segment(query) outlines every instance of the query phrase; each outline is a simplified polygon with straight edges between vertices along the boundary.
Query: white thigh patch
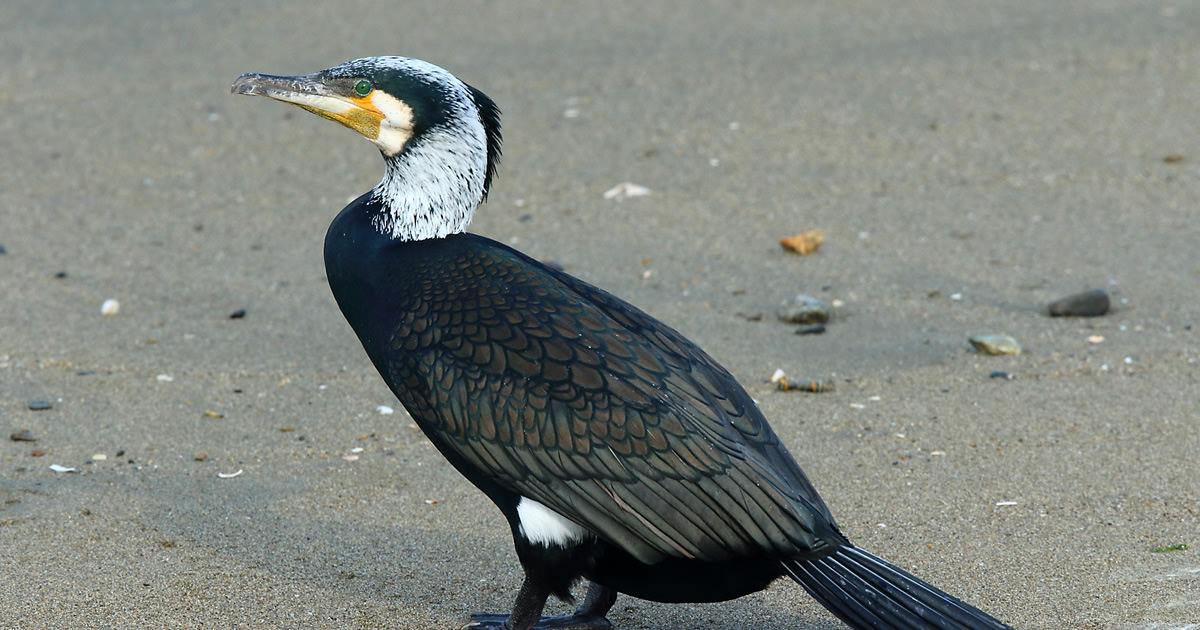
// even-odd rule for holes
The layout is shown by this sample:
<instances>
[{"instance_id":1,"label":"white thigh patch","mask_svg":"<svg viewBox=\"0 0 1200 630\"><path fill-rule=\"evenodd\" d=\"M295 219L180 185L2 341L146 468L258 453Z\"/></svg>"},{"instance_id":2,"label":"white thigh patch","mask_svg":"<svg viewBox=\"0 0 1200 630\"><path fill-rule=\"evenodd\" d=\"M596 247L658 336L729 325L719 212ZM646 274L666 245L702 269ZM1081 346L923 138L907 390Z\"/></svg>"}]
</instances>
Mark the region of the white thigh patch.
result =
<instances>
[{"instance_id":1,"label":"white thigh patch","mask_svg":"<svg viewBox=\"0 0 1200 630\"><path fill-rule=\"evenodd\" d=\"M519 531L527 541L545 546L556 545L562 547L568 547L583 540L587 535L587 530L562 516L540 503L522 496L517 506L519 521Z\"/></svg>"}]
</instances>

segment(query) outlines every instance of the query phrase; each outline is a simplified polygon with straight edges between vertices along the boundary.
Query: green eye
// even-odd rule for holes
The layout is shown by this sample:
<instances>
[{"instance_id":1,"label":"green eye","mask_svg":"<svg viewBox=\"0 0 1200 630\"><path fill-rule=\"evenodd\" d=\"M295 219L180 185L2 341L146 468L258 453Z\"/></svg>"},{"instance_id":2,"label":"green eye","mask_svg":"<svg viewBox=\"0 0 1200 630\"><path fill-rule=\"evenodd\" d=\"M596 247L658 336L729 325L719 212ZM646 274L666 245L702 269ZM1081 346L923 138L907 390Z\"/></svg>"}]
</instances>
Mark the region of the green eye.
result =
<instances>
[{"instance_id":1,"label":"green eye","mask_svg":"<svg viewBox=\"0 0 1200 630\"><path fill-rule=\"evenodd\" d=\"M360 80L355 86L354 91L360 96L365 96L369 94L373 89L371 82L367 80Z\"/></svg>"}]
</instances>

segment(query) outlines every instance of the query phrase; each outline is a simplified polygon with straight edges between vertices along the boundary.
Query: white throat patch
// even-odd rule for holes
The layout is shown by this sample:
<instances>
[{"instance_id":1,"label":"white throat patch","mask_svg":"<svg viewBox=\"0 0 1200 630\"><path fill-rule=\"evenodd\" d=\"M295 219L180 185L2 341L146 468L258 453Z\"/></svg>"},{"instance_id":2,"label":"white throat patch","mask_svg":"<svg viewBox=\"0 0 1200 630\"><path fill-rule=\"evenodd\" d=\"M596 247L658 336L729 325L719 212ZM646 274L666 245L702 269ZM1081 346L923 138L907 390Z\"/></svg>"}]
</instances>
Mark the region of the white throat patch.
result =
<instances>
[{"instance_id":1,"label":"white throat patch","mask_svg":"<svg viewBox=\"0 0 1200 630\"><path fill-rule=\"evenodd\" d=\"M412 136L413 111L407 104L380 90L376 90L371 96L371 104L383 114L384 118L381 122L378 137L373 141L385 156L393 156L400 152Z\"/></svg>"},{"instance_id":2,"label":"white throat patch","mask_svg":"<svg viewBox=\"0 0 1200 630\"><path fill-rule=\"evenodd\" d=\"M588 536L587 530L536 501L522 496L517 506L519 521L519 531L527 541L545 546L555 545L561 547L568 547L578 543Z\"/></svg>"}]
</instances>

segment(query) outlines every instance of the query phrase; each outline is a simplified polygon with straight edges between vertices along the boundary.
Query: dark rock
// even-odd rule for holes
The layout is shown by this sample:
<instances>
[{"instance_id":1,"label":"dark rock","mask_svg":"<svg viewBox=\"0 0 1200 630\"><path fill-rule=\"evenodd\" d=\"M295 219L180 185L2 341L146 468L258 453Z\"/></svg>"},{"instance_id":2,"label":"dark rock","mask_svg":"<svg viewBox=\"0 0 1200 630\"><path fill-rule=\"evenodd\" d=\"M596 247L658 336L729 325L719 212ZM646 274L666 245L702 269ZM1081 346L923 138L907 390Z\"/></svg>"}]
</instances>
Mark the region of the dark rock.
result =
<instances>
[{"instance_id":1,"label":"dark rock","mask_svg":"<svg viewBox=\"0 0 1200 630\"><path fill-rule=\"evenodd\" d=\"M240 319L245 318L246 314L246 309L237 309L229 315L229 319Z\"/></svg>"},{"instance_id":2,"label":"dark rock","mask_svg":"<svg viewBox=\"0 0 1200 630\"><path fill-rule=\"evenodd\" d=\"M809 325L803 326L794 331L794 334L800 335L823 334L826 330L826 324L813 324Z\"/></svg>"},{"instance_id":3,"label":"dark rock","mask_svg":"<svg viewBox=\"0 0 1200 630\"><path fill-rule=\"evenodd\" d=\"M1105 315L1109 312L1111 304L1110 298L1107 292L1101 289L1097 289L1065 297L1049 304L1048 311L1050 316L1059 317L1093 317Z\"/></svg>"},{"instance_id":4,"label":"dark rock","mask_svg":"<svg viewBox=\"0 0 1200 630\"><path fill-rule=\"evenodd\" d=\"M26 429L13 432L10 436L10 440L15 441L33 442L37 439L33 436L32 432Z\"/></svg>"},{"instance_id":5,"label":"dark rock","mask_svg":"<svg viewBox=\"0 0 1200 630\"><path fill-rule=\"evenodd\" d=\"M33 400L28 403L28 409L37 411L38 410L46 410L51 409L53 405L52 401L46 400Z\"/></svg>"}]
</instances>

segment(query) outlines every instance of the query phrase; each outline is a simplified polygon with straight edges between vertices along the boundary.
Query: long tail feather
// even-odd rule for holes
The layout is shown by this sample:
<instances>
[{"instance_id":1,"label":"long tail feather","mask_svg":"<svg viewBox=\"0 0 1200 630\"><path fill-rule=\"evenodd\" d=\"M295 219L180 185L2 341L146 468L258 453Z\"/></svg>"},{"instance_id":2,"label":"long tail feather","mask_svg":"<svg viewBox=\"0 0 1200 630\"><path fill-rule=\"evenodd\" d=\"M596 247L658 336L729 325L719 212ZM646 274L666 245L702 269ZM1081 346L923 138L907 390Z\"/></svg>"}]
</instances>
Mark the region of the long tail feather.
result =
<instances>
[{"instance_id":1,"label":"long tail feather","mask_svg":"<svg viewBox=\"0 0 1200 630\"><path fill-rule=\"evenodd\" d=\"M851 627L861 629L928 630L1011 630L1008 626L976 608L945 593L884 560L853 546L846 546L825 557L813 559L790 559L782 561L787 573L827 608Z\"/></svg>"}]
</instances>

